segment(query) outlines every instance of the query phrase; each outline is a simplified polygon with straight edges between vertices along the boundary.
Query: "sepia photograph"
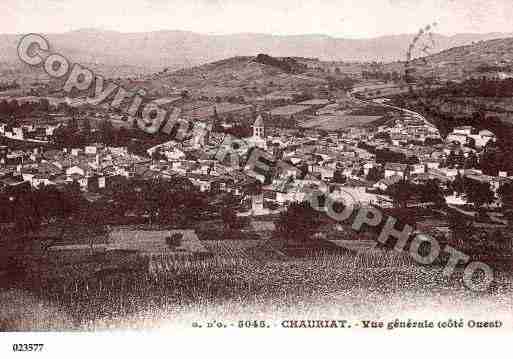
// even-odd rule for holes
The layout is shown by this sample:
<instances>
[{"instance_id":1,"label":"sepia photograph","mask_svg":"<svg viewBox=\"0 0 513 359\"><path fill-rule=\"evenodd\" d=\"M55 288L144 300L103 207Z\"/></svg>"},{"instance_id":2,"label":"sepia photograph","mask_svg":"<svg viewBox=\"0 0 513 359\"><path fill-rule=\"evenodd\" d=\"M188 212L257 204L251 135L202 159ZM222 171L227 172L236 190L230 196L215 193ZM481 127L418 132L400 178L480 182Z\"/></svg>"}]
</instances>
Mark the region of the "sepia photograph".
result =
<instances>
[{"instance_id":1,"label":"sepia photograph","mask_svg":"<svg viewBox=\"0 0 513 359\"><path fill-rule=\"evenodd\" d=\"M9 358L19 352L56 353L59 333L104 337L116 333L181 333L186 337L206 336L205 347L219 335L237 342L237 332L255 340L260 333L326 335L364 340L370 335L496 335L513 334L513 3L509 0L261 0L111 0L3 0L0 27L0 343ZM139 336L124 343L149 343L149 338Z\"/></svg>"}]
</instances>

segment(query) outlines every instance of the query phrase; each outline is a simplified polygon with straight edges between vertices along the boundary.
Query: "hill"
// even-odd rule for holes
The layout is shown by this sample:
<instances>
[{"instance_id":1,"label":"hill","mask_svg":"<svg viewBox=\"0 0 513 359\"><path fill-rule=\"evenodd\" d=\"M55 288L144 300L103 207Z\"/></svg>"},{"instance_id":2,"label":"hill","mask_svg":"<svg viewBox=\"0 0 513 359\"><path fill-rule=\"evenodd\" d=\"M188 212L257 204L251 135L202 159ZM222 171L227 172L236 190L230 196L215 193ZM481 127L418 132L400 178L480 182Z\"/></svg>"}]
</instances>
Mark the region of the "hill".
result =
<instances>
[{"instance_id":1,"label":"hill","mask_svg":"<svg viewBox=\"0 0 513 359\"><path fill-rule=\"evenodd\" d=\"M236 56L246 56L250 54L267 53L279 57L298 57L317 58L328 61L393 61L404 60L407 50L415 35L411 34L388 36L366 39L348 39L319 35L278 36L262 34L210 35L181 31L161 31L141 33L126 33L89 29L46 35L53 48L73 60L100 72L109 77L128 77L143 73L147 74L167 68L171 70L198 65ZM465 45L477 41L506 37L506 34L460 34L452 36L434 35L434 51L438 52L452 47ZM0 35L0 66L0 75L6 76L11 69L4 65L19 66L16 49L17 44L22 35Z\"/></svg>"},{"instance_id":2,"label":"hill","mask_svg":"<svg viewBox=\"0 0 513 359\"><path fill-rule=\"evenodd\" d=\"M125 79L122 84L128 88L144 88L150 95L161 96L172 93L178 94L185 89L192 95L196 97L236 97L240 96L249 97L257 97L275 91L300 91L327 83L326 75L313 69L308 69L301 58L279 58L261 54L254 57L235 57L172 72L161 72L148 77L143 80L136 81ZM303 60L313 62L314 60Z\"/></svg>"},{"instance_id":3,"label":"hill","mask_svg":"<svg viewBox=\"0 0 513 359\"><path fill-rule=\"evenodd\" d=\"M433 74L441 80L444 81L450 80L458 82L469 78L479 76L478 74L502 70L509 72L513 66L513 37L508 38L496 39L485 41L481 41L468 45L451 48L411 62L410 67L414 69L413 75L417 77L423 76L428 77Z\"/></svg>"}]
</instances>

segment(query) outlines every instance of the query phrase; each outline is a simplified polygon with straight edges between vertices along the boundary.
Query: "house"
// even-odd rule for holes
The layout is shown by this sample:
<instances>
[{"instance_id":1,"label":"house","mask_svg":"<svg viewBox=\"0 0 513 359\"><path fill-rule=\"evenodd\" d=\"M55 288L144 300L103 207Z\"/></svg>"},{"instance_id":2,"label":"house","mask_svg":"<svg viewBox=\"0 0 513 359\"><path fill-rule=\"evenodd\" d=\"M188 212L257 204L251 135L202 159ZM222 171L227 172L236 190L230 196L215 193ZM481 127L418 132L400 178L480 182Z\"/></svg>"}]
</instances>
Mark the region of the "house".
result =
<instances>
[{"instance_id":1,"label":"house","mask_svg":"<svg viewBox=\"0 0 513 359\"><path fill-rule=\"evenodd\" d=\"M397 175L393 175L391 176L383 179L374 184L373 187L382 191L386 191L390 186L399 182L404 179L402 178L404 177Z\"/></svg>"},{"instance_id":2,"label":"house","mask_svg":"<svg viewBox=\"0 0 513 359\"><path fill-rule=\"evenodd\" d=\"M448 143L454 142L464 145L468 143L468 139L470 135L465 134L461 133L452 133L447 136L446 141Z\"/></svg>"},{"instance_id":3,"label":"house","mask_svg":"<svg viewBox=\"0 0 513 359\"><path fill-rule=\"evenodd\" d=\"M24 188L29 189L30 187L30 183L26 181L21 177L12 176L8 176L1 179L0 180L0 186L6 188L23 190Z\"/></svg>"},{"instance_id":4,"label":"house","mask_svg":"<svg viewBox=\"0 0 513 359\"><path fill-rule=\"evenodd\" d=\"M411 171L410 169L410 174L417 174L424 173L425 171L425 167L426 167L424 163L417 163L419 164L414 164L410 165Z\"/></svg>"},{"instance_id":5,"label":"house","mask_svg":"<svg viewBox=\"0 0 513 359\"><path fill-rule=\"evenodd\" d=\"M400 176L401 178L405 178L407 177L409 173L409 169L408 165L405 164L388 162L385 165L385 171L384 175L385 179L394 176Z\"/></svg>"},{"instance_id":6,"label":"house","mask_svg":"<svg viewBox=\"0 0 513 359\"><path fill-rule=\"evenodd\" d=\"M439 171L449 178L452 179L453 179L457 176L458 172L460 172L462 171L455 168L428 168L431 169L435 169Z\"/></svg>"},{"instance_id":7,"label":"house","mask_svg":"<svg viewBox=\"0 0 513 359\"><path fill-rule=\"evenodd\" d=\"M284 191L277 191L276 194L276 201L280 204L295 202L299 203L304 201L306 197L306 193L300 188L296 186L288 186L288 188L283 190Z\"/></svg>"},{"instance_id":8,"label":"house","mask_svg":"<svg viewBox=\"0 0 513 359\"><path fill-rule=\"evenodd\" d=\"M212 188L212 183L216 180L210 176L202 174L196 174L192 173L188 175L187 176L187 177L193 184L194 185L199 188L201 192L210 191Z\"/></svg>"},{"instance_id":9,"label":"house","mask_svg":"<svg viewBox=\"0 0 513 359\"><path fill-rule=\"evenodd\" d=\"M67 176L71 176L73 174L78 174L82 176L88 176L92 175L93 169L90 165L85 163L81 163L81 164L70 167L66 169L66 174Z\"/></svg>"},{"instance_id":10,"label":"house","mask_svg":"<svg viewBox=\"0 0 513 359\"><path fill-rule=\"evenodd\" d=\"M424 163L428 169L439 169L440 167L440 161L434 160L426 160L428 161L424 161Z\"/></svg>"},{"instance_id":11,"label":"house","mask_svg":"<svg viewBox=\"0 0 513 359\"><path fill-rule=\"evenodd\" d=\"M470 126L460 126L454 128L452 133L458 135L463 135L467 136L471 135L475 131L474 127Z\"/></svg>"},{"instance_id":12,"label":"house","mask_svg":"<svg viewBox=\"0 0 513 359\"><path fill-rule=\"evenodd\" d=\"M372 161L368 162L365 162L363 166L364 176L368 176L369 172L372 168L378 167L380 165L376 162Z\"/></svg>"},{"instance_id":13,"label":"house","mask_svg":"<svg viewBox=\"0 0 513 359\"><path fill-rule=\"evenodd\" d=\"M13 170L8 168L0 168L0 179L3 178L8 177L13 175Z\"/></svg>"},{"instance_id":14,"label":"house","mask_svg":"<svg viewBox=\"0 0 513 359\"><path fill-rule=\"evenodd\" d=\"M75 174L77 174L81 176L85 176L86 172L86 169L80 166L73 166L66 169L66 174L67 176L71 176Z\"/></svg>"},{"instance_id":15,"label":"house","mask_svg":"<svg viewBox=\"0 0 513 359\"><path fill-rule=\"evenodd\" d=\"M439 181L443 184L446 184L452 182L452 178L448 177L446 173L438 169L428 169L428 170L427 174L431 176L432 179L435 179Z\"/></svg>"},{"instance_id":16,"label":"house","mask_svg":"<svg viewBox=\"0 0 513 359\"><path fill-rule=\"evenodd\" d=\"M81 152L82 154L82 150L78 148L74 148L72 149L71 150L71 155L74 156L78 156Z\"/></svg>"},{"instance_id":17,"label":"house","mask_svg":"<svg viewBox=\"0 0 513 359\"><path fill-rule=\"evenodd\" d=\"M394 134L390 136L390 140L391 140L393 146L400 146L405 145L408 141L409 139L407 135L398 134Z\"/></svg>"},{"instance_id":18,"label":"house","mask_svg":"<svg viewBox=\"0 0 513 359\"><path fill-rule=\"evenodd\" d=\"M500 185L501 181L500 177L496 177L480 174L465 174L464 177L470 180L472 180L476 182L487 184L489 184L491 189L495 193L497 193L497 191Z\"/></svg>"},{"instance_id":19,"label":"house","mask_svg":"<svg viewBox=\"0 0 513 359\"><path fill-rule=\"evenodd\" d=\"M483 130L478 133L479 134L474 134L469 136L474 142L476 147L480 148L485 147L487 143L491 141L494 142L496 141L496 137L491 131L487 130Z\"/></svg>"},{"instance_id":20,"label":"house","mask_svg":"<svg viewBox=\"0 0 513 359\"><path fill-rule=\"evenodd\" d=\"M18 165L22 164L26 156L26 154L22 151L13 151L6 155L5 162L6 165Z\"/></svg>"},{"instance_id":21,"label":"house","mask_svg":"<svg viewBox=\"0 0 513 359\"><path fill-rule=\"evenodd\" d=\"M36 166L39 173L45 174L47 175L54 176L62 174L62 169L57 166L54 164L47 162L41 162Z\"/></svg>"},{"instance_id":22,"label":"house","mask_svg":"<svg viewBox=\"0 0 513 359\"><path fill-rule=\"evenodd\" d=\"M335 169L331 167L325 166L317 165L313 164L315 165L310 166L310 172L313 173L317 173L319 174L321 179L326 180L330 180L334 177Z\"/></svg>"},{"instance_id":23,"label":"house","mask_svg":"<svg viewBox=\"0 0 513 359\"><path fill-rule=\"evenodd\" d=\"M96 146L87 146L84 148L85 154L89 154L96 155L97 151L98 150Z\"/></svg>"},{"instance_id":24,"label":"house","mask_svg":"<svg viewBox=\"0 0 513 359\"><path fill-rule=\"evenodd\" d=\"M32 187L37 188L41 186L42 185L47 186L52 183L48 175L38 174L36 174L36 175L32 177L31 182Z\"/></svg>"},{"instance_id":25,"label":"house","mask_svg":"<svg viewBox=\"0 0 513 359\"><path fill-rule=\"evenodd\" d=\"M86 180L88 180L87 188L92 191L97 191L106 187L106 176L95 175L91 177L90 177Z\"/></svg>"},{"instance_id":26,"label":"house","mask_svg":"<svg viewBox=\"0 0 513 359\"><path fill-rule=\"evenodd\" d=\"M68 176L68 182L77 183L78 183L80 187L82 190L86 190L88 187L88 178L78 173L74 173Z\"/></svg>"},{"instance_id":27,"label":"house","mask_svg":"<svg viewBox=\"0 0 513 359\"><path fill-rule=\"evenodd\" d=\"M264 210L264 193L262 192L251 195L251 211L253 215L258 215L267 213Z\"/></svg>"},{"instance_id":28,"label":"house","mask_svg":"<svg viewBox=\"0 0 513 359\"><path fill-rule=\"evenodd\" d=\"M24 181L32 182L32 180L38 173L37 169L33 168L22 168L21 170L21 174Z\"/></svg>"}]
</instances>

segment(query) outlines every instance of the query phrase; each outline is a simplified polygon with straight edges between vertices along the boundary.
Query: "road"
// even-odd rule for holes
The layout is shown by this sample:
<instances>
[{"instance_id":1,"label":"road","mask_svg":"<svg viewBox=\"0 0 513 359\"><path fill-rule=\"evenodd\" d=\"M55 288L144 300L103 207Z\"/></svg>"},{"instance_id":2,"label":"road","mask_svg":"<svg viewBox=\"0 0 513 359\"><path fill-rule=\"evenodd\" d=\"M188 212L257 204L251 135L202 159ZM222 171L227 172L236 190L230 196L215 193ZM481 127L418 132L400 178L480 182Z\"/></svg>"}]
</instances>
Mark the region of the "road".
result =
<instances>
[{"instance_id":1,"label":"road","mask_svg":"<svg viewBox=\"0 0 513 359\"><path fill-rule=\"evenodd\" d=\"M363 103L363 104L374 105L378 105L396 110L397 110L410 115L417 119L422 121L425 125L432 127L436 127L428 121L424 116L419 113L416 112L409 109L402 108L386 104L372 100L371 101L359 99L353 97L353 93L350 92L346 94L350 97L351 100Z\"/></svg>"}]
</instances>

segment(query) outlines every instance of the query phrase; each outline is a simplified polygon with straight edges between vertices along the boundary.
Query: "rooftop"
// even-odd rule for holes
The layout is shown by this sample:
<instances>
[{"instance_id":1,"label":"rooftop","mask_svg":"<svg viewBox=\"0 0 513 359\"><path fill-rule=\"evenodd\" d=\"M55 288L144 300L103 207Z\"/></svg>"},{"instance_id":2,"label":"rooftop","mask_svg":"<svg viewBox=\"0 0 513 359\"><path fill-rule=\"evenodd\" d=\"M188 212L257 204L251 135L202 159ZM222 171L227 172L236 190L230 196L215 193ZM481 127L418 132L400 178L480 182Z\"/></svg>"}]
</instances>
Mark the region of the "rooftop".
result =
<instances>
[{"instance_id":1,"label":"rooftop","mask_svg":"<svg viewBox=\"0 0 513 359\"><path fill-rule=\"evenodd\" d=\"M406 171L408 165L399 163L393 163L389 162L385 164L385 169L397 171Z\"/></svg>"}]
</instances>

